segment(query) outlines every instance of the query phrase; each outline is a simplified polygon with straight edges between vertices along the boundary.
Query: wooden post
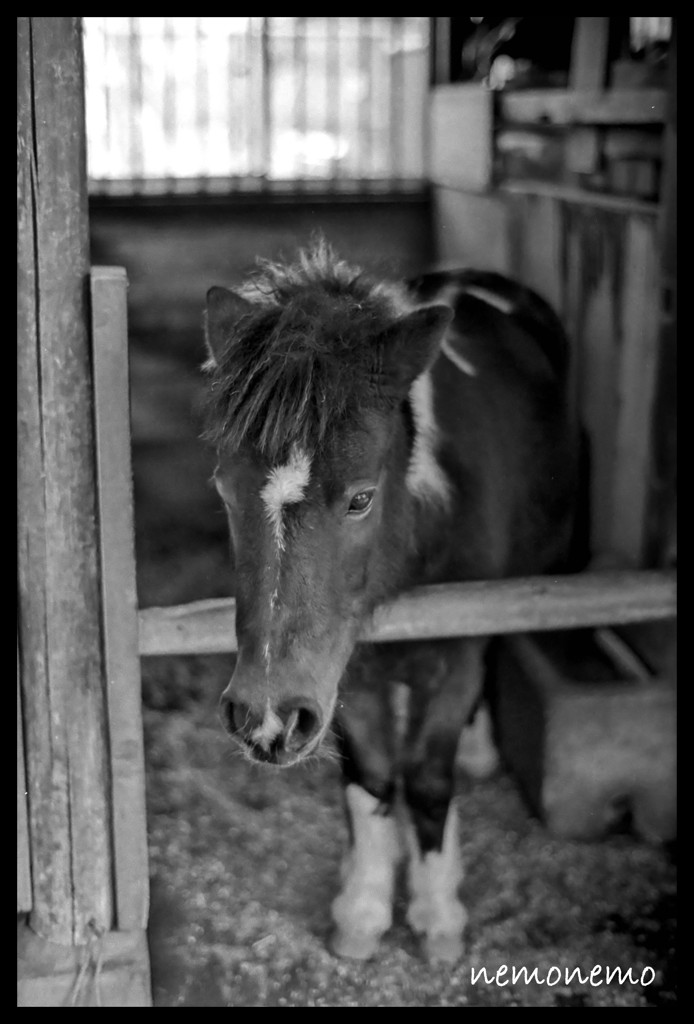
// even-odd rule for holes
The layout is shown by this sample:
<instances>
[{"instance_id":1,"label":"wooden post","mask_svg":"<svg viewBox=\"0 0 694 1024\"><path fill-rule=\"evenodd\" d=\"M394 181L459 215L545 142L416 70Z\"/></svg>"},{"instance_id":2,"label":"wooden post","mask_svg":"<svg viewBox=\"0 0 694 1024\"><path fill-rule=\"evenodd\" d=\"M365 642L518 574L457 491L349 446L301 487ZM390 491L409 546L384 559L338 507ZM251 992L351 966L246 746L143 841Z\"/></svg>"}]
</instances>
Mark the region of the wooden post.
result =
<instances>
[{"instance_id":1,"label":"wooden post","mask_svg":"<svg viewBox=\"0 0 694 1024\"><path fill-rule=\"evenodd\" d=\"M112 863L108 792L109 774L101 643L91 370L88 337L88 232L81 18L19 18L18 23L18 512L19 646L30 832L33 905L29 920L34 933L55 943L81 944L112 925Z\"/></svg>"},{"instance_id":2,"label":"wooden post","mask_svg":"<svg viewBox=\"0 0 694 1024\"><path fill-rule=\"evenodd\" d=\"M148 915L148 873L143 742L134 541L132 515L133 503L131 469L126 303L127 278L124 269L117 267L96 267L91 276L93 358L100 532L104 647L111 763L116 921L119 930L145 929Z\"/></svg>"},{"instance_id":3,"label":"wooden post","mask_svg":"<svg viewBox=\"0 0 694 1024\"><path fill-rule=\"evenodd\" d=\"M17 646L17 914L25 913L31 910L32 902L30 859L30 844L28 826L26 791L26 779L23 735L21 694L19 680L19 650Z\"/></svg>"},{"instance_id":4,"label":"wooden post","mask_svg":"<svg viewBox=\"0 0 694 1024\"><path fill-rule=\"evenodd\" d=\"M677 493L677 18L673 18L673 28L669 54L669 88L664 140L664 158L659 230L660 304L659 360L651 438L652 470L651 474L645 560L648 565L667 565L677 561L676 513Z\"/></svg>"},{"instance_id":5,"label":"wooden post","mask_svg":"<svg viewBox=\"0 0 694 1024\"><path fill-rule=\"evenodd\" d=\"M602 90L607 83L608 59L609 25L610 19L606 17L577 17L575 21L574 35L572 45L570 76L569 84L571 88L582 90Z\"/></svg>"}]
</instances>

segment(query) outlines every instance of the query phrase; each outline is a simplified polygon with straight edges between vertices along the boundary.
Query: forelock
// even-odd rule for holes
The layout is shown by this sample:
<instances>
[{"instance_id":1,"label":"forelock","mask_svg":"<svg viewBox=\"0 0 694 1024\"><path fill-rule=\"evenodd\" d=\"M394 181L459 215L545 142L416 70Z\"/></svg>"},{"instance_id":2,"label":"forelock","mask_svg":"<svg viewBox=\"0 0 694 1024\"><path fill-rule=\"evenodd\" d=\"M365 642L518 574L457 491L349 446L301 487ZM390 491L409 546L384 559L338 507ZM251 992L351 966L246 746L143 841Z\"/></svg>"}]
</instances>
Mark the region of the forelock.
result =
<instances>
[{"instance_id":1,"label":"forelock","mask_svg":"<svg viewBox=\"0 0 694 1024\"><path fill-rule=\"evenodd\" d=\"M337 429L367 405L379 402L384 383L380 376L376 340L409 306L405 293L397 287L373 281L360 270L336 258L330 247L322 243L304 252L291 264L262 262L257 273L238 291L252 303L247 314L236 324L216 365L210 368L206 434L215 445L234 450L246 442L274 463L283 459L295 444L305 451L315 451Z\"/></svg>"}]
</instances>

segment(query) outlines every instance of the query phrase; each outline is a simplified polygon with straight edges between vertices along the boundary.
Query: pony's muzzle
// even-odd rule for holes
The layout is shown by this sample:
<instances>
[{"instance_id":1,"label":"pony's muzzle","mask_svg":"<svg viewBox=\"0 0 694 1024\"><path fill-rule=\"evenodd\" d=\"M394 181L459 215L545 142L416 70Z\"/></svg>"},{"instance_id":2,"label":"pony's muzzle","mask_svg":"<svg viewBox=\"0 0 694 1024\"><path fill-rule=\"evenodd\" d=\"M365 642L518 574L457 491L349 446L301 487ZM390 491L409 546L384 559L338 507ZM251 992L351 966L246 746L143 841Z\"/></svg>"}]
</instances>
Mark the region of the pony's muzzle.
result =
<instances>
[{"instance_id":1,"label":"pony's muzzle","mask_svg":"<svg viewBox=\"0 0 694 1024\"><path fill-rule=\"evenodd\" d=\"M242 744L251 758L261 762L283 765L294 763L313 749L322 729L322 715L318 705L313 699L306 697L287 699L274 708L268 700L264 705L253 706L241 701L234 701L226 690L220 698L220 717L227 732Z\"/></svg>"}]
</instances>

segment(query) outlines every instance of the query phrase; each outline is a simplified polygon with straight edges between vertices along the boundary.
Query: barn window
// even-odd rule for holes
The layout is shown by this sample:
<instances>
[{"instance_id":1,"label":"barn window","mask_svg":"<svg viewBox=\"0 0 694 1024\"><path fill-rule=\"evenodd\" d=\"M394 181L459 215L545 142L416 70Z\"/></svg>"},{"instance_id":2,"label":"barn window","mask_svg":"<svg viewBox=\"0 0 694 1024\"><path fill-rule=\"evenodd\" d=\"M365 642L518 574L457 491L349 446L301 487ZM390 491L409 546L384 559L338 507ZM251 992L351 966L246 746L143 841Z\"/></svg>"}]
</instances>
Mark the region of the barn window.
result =
<instances>
[{"instance_id":1,"label":"barn window","mask_svg":"<svg viewBox=\"0 0 694 1024\"><path fill-rule=\"evenodd\" d=\"M429 18L406 17L88 17L84 18L87 85L88 154L90 185L92 193L227 193L265 190L406 191L420 189L424 175L423 154L424 111L428 81Z\"/></svg>"}]
</instances>

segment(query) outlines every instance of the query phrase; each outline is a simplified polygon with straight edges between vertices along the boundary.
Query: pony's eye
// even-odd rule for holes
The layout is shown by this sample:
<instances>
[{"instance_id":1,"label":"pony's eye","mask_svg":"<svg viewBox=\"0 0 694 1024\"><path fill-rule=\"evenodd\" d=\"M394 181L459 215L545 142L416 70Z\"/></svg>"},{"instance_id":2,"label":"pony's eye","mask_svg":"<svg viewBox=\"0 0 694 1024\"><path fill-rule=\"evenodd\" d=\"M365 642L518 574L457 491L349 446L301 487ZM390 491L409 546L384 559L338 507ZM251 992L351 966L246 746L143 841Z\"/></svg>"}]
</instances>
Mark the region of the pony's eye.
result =
<instances>
[{"instance_id":1,"label":"pony's eye","mask_svg":"<svg viewBox=\"0 0 694 1024\"><path fill-rule=\"evenodd\" d=\"M357 493L352 498L348 510L348 514L354 516L360 516L366 514L372 505L375 489L366 489Z\"/></svg>"}]
</instances>

